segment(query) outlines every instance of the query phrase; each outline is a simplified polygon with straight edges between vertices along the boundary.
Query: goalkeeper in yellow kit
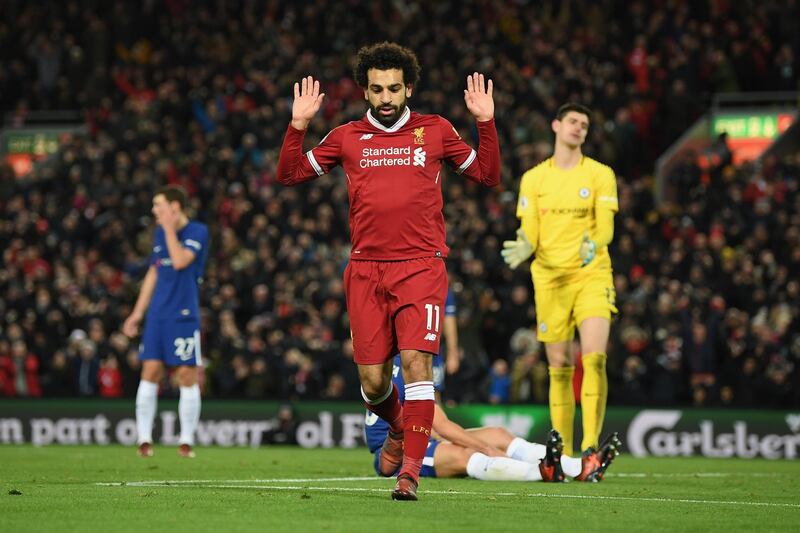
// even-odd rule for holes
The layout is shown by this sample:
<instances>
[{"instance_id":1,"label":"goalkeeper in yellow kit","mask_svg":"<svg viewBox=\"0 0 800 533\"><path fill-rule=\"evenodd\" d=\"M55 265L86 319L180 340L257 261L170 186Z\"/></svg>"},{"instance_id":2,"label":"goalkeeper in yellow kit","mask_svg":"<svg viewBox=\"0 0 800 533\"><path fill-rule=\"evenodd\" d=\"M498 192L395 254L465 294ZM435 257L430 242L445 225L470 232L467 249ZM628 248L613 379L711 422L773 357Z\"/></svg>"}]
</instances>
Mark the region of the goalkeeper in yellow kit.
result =
<instances>
[{"instance_id":1,"label":"goalkeeper in yellow kit","mask_svg":"<svg viewBox=\"0 0 800 533\"><path fill-rule=\"evenodd\" d=\"M619 210L615 175L609 167L583 155L581 149L588 133L590 110L581 105L569 103L560 107L552 126L555 136L554 155L526 172L521 180L517 214L521 221L516 240L504 242L502 256L512 269L536 254L531 268L535 293L538 339L545 344L550 376L549 401L552 425L564 438L564 454L572 454L575 401L572 388L575 358L571 351L576 324L579 332L584 372L581 393L583 436L581 450L596 449L603 422L607 397L606 352L612 314L617 313L608 246L613 236L614 215Z\"/></svg>"}]
</instances>

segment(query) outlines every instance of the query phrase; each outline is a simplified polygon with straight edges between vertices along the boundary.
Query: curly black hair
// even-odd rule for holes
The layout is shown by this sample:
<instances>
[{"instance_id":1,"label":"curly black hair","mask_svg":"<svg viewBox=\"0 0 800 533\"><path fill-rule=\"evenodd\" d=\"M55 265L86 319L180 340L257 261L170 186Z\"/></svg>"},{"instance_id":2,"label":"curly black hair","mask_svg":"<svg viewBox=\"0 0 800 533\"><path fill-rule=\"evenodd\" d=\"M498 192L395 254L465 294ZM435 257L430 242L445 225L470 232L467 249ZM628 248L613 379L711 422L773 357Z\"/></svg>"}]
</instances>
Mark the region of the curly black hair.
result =
<instances>
[{"instance_id":1,"label":"curly black hair","mask_svg":"<svg viewBox=\"0 0 800 533\"><path fill-rule=\"evenodd\" d=\"M395 43L383 42L363 47L359 50L353 72L356 83L361 87L368 87L368 78L367 74L370 69L388 70L397 68L403 71L404 84L414 86L418 81L421 68L414 52Z\"/></svg>"}]
</instances>

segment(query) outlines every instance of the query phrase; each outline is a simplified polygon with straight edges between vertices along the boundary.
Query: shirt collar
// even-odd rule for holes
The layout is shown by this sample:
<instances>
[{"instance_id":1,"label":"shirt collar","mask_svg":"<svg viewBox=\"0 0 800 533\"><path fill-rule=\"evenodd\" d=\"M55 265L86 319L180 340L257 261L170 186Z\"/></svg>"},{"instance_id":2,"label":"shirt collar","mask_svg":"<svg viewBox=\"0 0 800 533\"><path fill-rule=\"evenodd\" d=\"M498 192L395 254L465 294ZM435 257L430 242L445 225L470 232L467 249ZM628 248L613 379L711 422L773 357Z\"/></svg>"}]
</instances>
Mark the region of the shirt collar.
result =
<instances>
[{"instance_id":1,"label":"shirt collar","mask_svg":"<svg viewBox=\"0 0 800 533\"><path fill-rule=\"evenodd\" d=\"M396 132L406 124L410 117L410 108L406 106L399 119L390 127L386 127L373 116L369 108L366 115L369 122L375 127L385 132Z\"/></svg>"}]
</instances>

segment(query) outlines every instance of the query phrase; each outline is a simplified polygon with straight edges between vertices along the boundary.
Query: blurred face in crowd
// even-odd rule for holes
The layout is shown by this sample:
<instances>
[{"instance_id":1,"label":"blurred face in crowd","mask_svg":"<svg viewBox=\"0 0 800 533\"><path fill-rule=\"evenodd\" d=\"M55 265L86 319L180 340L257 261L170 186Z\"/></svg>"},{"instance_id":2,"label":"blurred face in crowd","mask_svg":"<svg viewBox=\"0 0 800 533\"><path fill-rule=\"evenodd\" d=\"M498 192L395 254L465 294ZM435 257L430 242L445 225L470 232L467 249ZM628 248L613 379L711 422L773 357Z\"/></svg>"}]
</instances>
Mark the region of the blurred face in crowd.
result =
<instances>
[{"instance_id":1,"label":"blurred face in crowd","mask_svg":"<svg viewBox=\"0 0 800 533\"><path fill-rule=\"evenodd\" d=\"M25 342L21 340L15 340L12 345L12 354L14 358L23 359L27 354L27 347Z\"/></svg>"},{"instance_id":2,"label":"blurred face in crowd","mask_svg":"<svg viewBox=\"0 0 800 533\"><path fill-rule=\"evenodd\" d=\"M568 111L561 120L553 120L551 125L556 137L556 144L562 143L572 149L580 147L585 142L589 126L589 117L585 114L574 111Z\"/></svg>"},{"instance_id":3,"label":"blurred face in crowd","mask_svg":"<svg viewBox=\"0 0 800 533\"><path fill-rule=\"evenodd\" d=\"M403 73L401 69L378 70L373 68L367 72L368 84L365 90L365 98L368 102L373 117L385 126L391 126L399 119L406 107L407 99L412 95L412 88L404 83Z\"/></svg>"}]
</instances>

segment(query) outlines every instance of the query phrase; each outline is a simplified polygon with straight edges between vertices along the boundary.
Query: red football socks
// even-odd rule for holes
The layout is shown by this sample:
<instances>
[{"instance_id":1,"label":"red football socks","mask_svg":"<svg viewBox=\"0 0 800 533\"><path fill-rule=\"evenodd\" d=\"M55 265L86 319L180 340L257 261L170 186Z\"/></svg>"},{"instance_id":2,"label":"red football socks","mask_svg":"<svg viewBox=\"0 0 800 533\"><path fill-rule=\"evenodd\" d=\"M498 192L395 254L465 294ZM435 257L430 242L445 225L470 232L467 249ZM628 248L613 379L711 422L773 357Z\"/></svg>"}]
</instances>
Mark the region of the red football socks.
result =
<instances>
[{"instance_id":1,"label":"red football socks","mask_svg":"<svg viewBox=\"0 0 800 533\"><path fill-rule=\"evenodd\" d=\"M365 401L365 405L368 410L389 423L390 429L393 433L402 433L404 428L403 421L403 408L399 401L399 393L396 386L392 383L392 389L390 394L382 401L376 404L372 404Z\"/></svg>"},{"instance_id":2,"label":"red football socks","mask_svg":"<svg viewBox=\"0 0 800 533\"><path fill-rule=\"evenodd\" d=\"M406 399L403 407L404 453L402 468L399 475L407 474L418 482L419 474L422 466L422 462L428 445L432 427L434 412L434 400L410 400Z\"/></svg>"}]
</instances>

